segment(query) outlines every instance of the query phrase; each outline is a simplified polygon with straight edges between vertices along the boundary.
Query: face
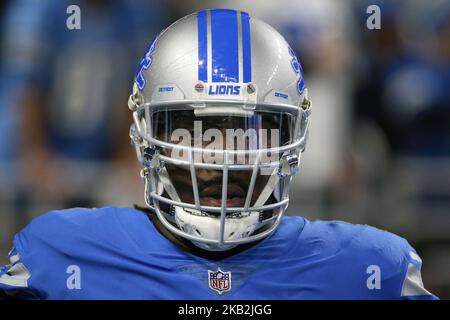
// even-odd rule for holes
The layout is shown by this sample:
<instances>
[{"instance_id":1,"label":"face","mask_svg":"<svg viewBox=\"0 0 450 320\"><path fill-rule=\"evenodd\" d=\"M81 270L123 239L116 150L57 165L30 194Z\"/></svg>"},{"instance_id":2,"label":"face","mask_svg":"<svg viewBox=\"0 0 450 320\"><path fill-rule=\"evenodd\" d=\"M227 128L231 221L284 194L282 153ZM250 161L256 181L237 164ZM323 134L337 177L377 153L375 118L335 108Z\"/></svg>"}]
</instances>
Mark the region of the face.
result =
<instances>
[{"instance_id":1,"label":"face","mask_svg":"<svg viewBox=\"0 0 450 320\"><path fill-rule=\"evenodd\" d=\"M200 205L220 207L222 199L222 182L223 176L222 171L215 170L200 169L196 171L200 202ZM228 178L227 199L226 203L227 207L243 207L246 199L252 172L250 171L229 171ZM168 164L167 168L173 184L177 190L180 197L183 202L194 203L194 198L190 172L188 168ZM269 175L258 175L256 179L254 190L252 197L251 204L255 202L261 191L269 179Z\"/></svg>"},{"instance_id":2,"label":"face","mask_svg":"<svg viewBox=\"0 0 450 320\"><path fill-rule=\"evenodd\" d=\"M192 113L180 111L173 119L170 123L173 130L164 130L166 137L158 136L159 138L175 144L181 144L186 145L186 140L167 136L167 132L173 131L181 128L186 130L194 139L188 141L188 146L200 146L194 141L196 136L194 125L194 120L197 121L197 127L201 122L201 136L204 137L208 135L208 130L214 129L216 133L220 133L224 138L220 140L219 149L235 150L248 148L248 141L241 144L235 140L227 138L227 133L236 130L243 130L248 129L248 120L244 117L214 116L193 118ZM196 176L200 201L200 205L221 207L222 197L223 171L196 168ZM228 181L226 207L243 207L246 199L249 188L252 175L252 169L247 170L228 170ZM194 203L194 197L190 170L189 166L184 166L169 164L165 164L172 182L182 202ZM258 173L255 183L254 190L251 197L250 206L254 204L271 175ZM279 121L270 116L263 119L259 118L260 123L259 127L263 127L269 129L279 129ZM217 142L217 138L201 139L201 144L205 149L213 142ZM248 155L239 158L247 164L251 162ZM163 149L162 153L167 156L171 156L170 154L171 150ZM209 162L206 157L201 156L202 163ZM266 147L271 148L271 140L267 138L268 142ZM233 160L238 162L238 155Z\"/></svg>"}]
</instances>

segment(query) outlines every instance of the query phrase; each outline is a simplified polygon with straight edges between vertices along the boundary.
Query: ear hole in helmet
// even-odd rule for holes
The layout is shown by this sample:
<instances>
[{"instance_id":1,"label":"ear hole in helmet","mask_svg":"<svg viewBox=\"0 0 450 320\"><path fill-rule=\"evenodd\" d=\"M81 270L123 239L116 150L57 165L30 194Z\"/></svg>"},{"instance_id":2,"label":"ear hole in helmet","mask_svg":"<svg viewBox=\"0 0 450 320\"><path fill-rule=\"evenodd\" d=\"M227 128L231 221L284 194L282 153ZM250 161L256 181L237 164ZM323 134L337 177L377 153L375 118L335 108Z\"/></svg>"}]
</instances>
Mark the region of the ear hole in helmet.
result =
<instances>
[{"instance_id":1,"label":"ear hole in helmet","mask_svg":"<svg viewBox=\"0 0 450 320\"><path fill-rule=\"evenodd\" d=\"M231 237L236 233L234 231L230 233L229 236L230 237Z\"/></svg>"},{"instance_id":2,"label":"ear hole in helmet","mask_svg":"<svg viewBox=\"0 0 450 320\"><path fill-rule=\"evenodd\" d=\"M201 236L201 232L197 229L195 229L195 232L200 236Z\"/></svg>"}]
</instances>

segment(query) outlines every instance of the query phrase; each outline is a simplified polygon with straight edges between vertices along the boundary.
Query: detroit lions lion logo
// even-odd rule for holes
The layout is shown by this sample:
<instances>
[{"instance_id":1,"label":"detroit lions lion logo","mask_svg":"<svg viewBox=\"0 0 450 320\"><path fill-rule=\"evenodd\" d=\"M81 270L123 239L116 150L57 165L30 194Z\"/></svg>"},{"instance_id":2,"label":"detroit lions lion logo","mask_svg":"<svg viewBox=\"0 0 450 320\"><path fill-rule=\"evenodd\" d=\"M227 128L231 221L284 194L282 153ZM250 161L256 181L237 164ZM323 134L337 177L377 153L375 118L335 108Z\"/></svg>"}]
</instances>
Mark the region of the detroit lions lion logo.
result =
<instances>
[{"instance_id":1,"label":"detroit lions lion logo","mask_svg":"<svg viewBox=\"0 0 450 320\"><path fill-rule=\"evenodd\" d=\"M300 63L291 47L289 45L288 50L289 48L289 54L292 56L291 65L295 73L300 76L297 82L297 90L299 94L300 95L301 95L305 87L303 70Z\"/></svg>"},{"instance_id":2,"label":"detroit lions lion logo","mask_svg":"<svg viewBox=\"0 0 450 320\"><path fill-rule=\"evenodd\" d=\"M146 84L146 80L143 74L143 71L148 69L152 63L153 59L152 54L155 49L158 38L159 37L156 37L152 44L149 46L145 52L143 57L140 63L139 63L136 75L136 84L141 92L144 88Z\"/></svg>"}]
</instances>

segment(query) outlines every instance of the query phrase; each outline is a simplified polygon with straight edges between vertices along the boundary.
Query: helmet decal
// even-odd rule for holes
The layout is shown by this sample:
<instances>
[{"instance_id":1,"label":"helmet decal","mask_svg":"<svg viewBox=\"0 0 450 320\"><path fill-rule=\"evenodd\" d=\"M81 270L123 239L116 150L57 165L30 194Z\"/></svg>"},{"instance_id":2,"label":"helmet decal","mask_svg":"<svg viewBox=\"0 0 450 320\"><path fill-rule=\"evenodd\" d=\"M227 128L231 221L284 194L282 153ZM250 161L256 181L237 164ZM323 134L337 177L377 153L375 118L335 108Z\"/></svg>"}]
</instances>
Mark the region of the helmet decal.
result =
<instances>
[{"instance_id":1,"label":"helmet decal","mask_svg":"<svg viewBox=\"0 0 450 320\"><path fill-rule=\"evenodd\" d=\"M147 70L149 68L153 61L152 54L155 49L157 40L158 40L158 37L156 37L152 44L147 48L141 61L138 66L138 67L135 80L138 87L141 92L145 88L146 82L145 78L143 74L143 70Z\"/></svg>"},{"instance_id":2,"label":"helmet decal","mask_svg":"<svg viewBox=\"0 0 450 320\"><path fill-rule=\"evenodd\" d=\"M246 83L251 82L251 48L249 15L244 12L239 12L234 10L222 9L215 9L197 12L197 19L198 41L198 80L205 82L242 82ZM211 56L207 55L209 51Z\"/></svg>"},{"instance_id":3,"label":"helmet decal","mask_svg":"<svg viewBox=\"0 0 450 320\"><path fill-rule=\"evenodd\" d=\"M291 63L293 69L295 73L299 75L299 78L297 82L297 91L300 96L303 92L305 87L303 70L300 63L291 47L289 45L288 49L290 54L292 58Z\"/></svg>"},{"instance_id":4,"label":"helmet decal","mask_svg":"<svg viewBox=\"0 0 450 320\"><path fill-rule=\"evenodd\" d=\"M212 82L239 82L238 41L238 21L236 11L228 10L211 10L211 27L212 49Z\"/></svg>"},{"instance_id":5,"label":"helmet decal","mask_svg":"<svg viewBox=\"0 0 450 320\"><path fill-rule=\"evenodd\" d=\"M198 80L202 81L207 82L207 64L208 60L207 53L207 24L206 11L200 11L197 13L198 35Z\"/></svg>"},{"instance_id":6,"label":"helmet decal","mask_svg":"<svg viewBox=\"0 0 450 320\"><path fill-rule=\"evenodd\" d=\"M249 22L250 18L248 14L249 13L241 12L242 37L243 62L243 83L247 83L252 81L251 56L251 49L250 28L250 24Z\"/></svg>"}]
</instances>

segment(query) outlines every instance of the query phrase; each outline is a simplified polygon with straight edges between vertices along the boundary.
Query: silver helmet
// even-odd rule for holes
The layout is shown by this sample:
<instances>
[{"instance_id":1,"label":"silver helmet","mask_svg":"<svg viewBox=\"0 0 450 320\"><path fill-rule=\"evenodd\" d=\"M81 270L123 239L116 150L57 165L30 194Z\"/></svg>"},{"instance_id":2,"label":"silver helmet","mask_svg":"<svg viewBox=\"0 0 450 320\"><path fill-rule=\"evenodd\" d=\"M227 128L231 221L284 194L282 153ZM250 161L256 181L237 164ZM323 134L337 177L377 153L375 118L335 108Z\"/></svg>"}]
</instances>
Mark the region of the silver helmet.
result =
<instances>
[{"instance_id":1,"label":"silver helmet","mask_svg":"<svg viewBox=\"0 0 450 320\"><path fill-rule=\"evenodd\" d=\"M276 229L288 205L289 197L289 185L298 168L300 157L306 144L311 103L307 96L302 68L293 51L283 37L269 25L243 12L233 10L213 9L191 14L177 21L160 33L146 51L139 65L128 104L133 114L130 136L136 149L138 159L143 166L141 174L145 182L145 201L156 213L162 224L172 233L190 240L199 247L209 250L227 250L239 244L255 241L266 237Z\"/></svg>"}]
</instances>

